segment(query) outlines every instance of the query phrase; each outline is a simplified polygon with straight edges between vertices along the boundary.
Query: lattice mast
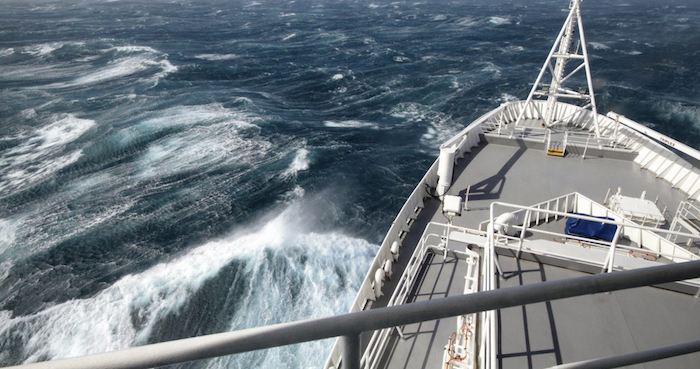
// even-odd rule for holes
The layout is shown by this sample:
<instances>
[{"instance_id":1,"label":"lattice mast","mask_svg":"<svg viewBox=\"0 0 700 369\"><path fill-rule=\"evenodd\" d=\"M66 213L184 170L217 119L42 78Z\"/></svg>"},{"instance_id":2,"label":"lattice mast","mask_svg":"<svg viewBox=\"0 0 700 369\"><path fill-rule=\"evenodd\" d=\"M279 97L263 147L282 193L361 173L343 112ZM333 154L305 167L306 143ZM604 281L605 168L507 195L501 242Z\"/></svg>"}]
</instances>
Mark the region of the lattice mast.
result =
<instances>
[{"instance_id":1,"label":"lattice mast","mask_svg":"<svg viewBox=\"0 0 700 369\"><path fill-rule=\"evenodd\" d=\"M579 7L581 0L571 0L569 13L529 95L519 114L516 125L520 123L528 107L532 105L544 121L546 126L550 127L557 123L555 107L558 99L563 98L583 101L582 109L591 109L596 136L600 136L598 124L597 109L593 89L587 51ZM587 89L572 90L564 86L565 82L580 71L585 70L587 85ZM566 64L571 60L580 60L581 64L565 76ZM535 97L540 98L547 98L544 112L540 111L537 105L532 103ZM547 70L553 75L550 85L540 83ZM574 37L578 29L578 40ZM555 63L554 68L552 64L553 59ZM575 39L576 45L572 48Z\"/></svg>"}]
</instances>

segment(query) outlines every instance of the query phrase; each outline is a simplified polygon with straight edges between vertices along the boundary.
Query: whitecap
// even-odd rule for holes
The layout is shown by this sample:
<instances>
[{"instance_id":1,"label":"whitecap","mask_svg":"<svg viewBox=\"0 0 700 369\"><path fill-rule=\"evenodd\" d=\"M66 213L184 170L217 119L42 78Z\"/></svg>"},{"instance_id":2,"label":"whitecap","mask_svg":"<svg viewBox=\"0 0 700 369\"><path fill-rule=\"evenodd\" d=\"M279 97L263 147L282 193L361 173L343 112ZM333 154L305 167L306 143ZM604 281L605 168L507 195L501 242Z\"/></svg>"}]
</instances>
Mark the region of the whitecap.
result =
<instances>
[{"instance_id":1,"label":"whitecap","mask_svg":"<svg viewBox=\"0 0 700 369\"><path fill-rule=\"evenodd\" d=\"M470 27L474 26L478 24L478 21L475 20L471 17L466 17L459 19L457 22L458 25L466 27Z\"/></svg>"},{"instance_id":2,"label":"whitecap","mask_svg":"<svg viewBox=\"0 0 700 369\"><path fill-rule=\"evenodd\" d=\"M66 146L80 137L97 124L92 120L78 118L71 114L53 116L50 123L36 130L26 137L17 137L24 141L17 146L5 151L0 158L0 168L5 174L0 180L0 193L17 190L39 182L47 178L63 168L78 160L82 154L81 150L65 151Z\"/></svg>"},{"instance_id":3,"label":"whitecap","mask_svg":"<svg viewBox=\"0 0 700 369\"><path fill-rule=\"evenodd\" d=\"M195 56L195 57L199 59L212 61L231 60L239 58L241 56L234 54L199 54Z\"/></svg>"},{"instance_id":4,"label":"whitecap","mask_svg":"<svg viewBox=\"0 0 700 369\"><path fill-rule=\"evenodd\" d=\"M0 255L3 255L14 242L15 242L16 236L23 221L21 218L14 217L16 218L10 218L0 219ZM3 259L7 259L4 256Z\"/></svg>"},{"instance_id":5,"label":"whitecap","mask_svg":"<svg viewBox=\"0 0 700 369\"><path fill-rule=\"evenodd\" d=\"M286 41L297 36L297 34L295 33L291 33L293 34L290 34L283 38L282 41Z\"/></svg>"},{"instance_id":6,"label":"whitecap","mask_svg":"<svg viewBox=\"0 0 700 369\"><path fill-rule=\"evenodd\" d=\"M288 168L282 173L282 177L288 178L297 175L298 172L308 170L310 166L309 150L303 148L298 150L297 151L293 160L290 164Z\"/></svg>"},{"instance_id":7,"label":"whitecap","mask_svg":"<svg viewBox=\"0 0 700 369\"><path fill-rule=\"evenodd\" d=\"M688 122L697 129L700 129L700 107L687 105L677 102L671 102L666 101L656 104L661 113L659 114L664 121L668 121L675 120L683 122Z\"/></svg>"},{"instance_id":8,"label":"whitecap","mask_svg":"<svg viewBox=\"0 0 700 369\"><path fill-rule=\"evenodd\" d=\"M485 62L487 63L481 63L485 66L482 69L482 71L493 74L494 78L499 78L501 75L501 71L494 63L490 62Z\"/></svg>"},{"instance_id":9,"label":"whitecap","mask_svg":"<svg viewBox=\"0 0 700 369\"><path fill-rule=\"evenodd\" d=\"M48 43L33 45L22 48L22 51L33 56L43 56L47 55L60 48L64 46L64 43L58 42L54 42L52 43Z\"/></svg>"},{"instance_id":10,"label":"whitecap","mask_svg":"<svg viewBox=\"0 0 700 369\"><path fill-rule=\"evenodd\" d=\"M588 42L588 46L589 44L593 49L598 50L606 50L610 49L610 47L602 43L598 42Z\"/></svg>"},{"instance_id":11,"label":"whitecap","mask_svg":"<svg viewBox=\"0 0 700 369\"><path fill-rule=\"evenodd\" d=\"M509 18L505 17L491 16L488 21L490 24L497 25L502 25L511 24L511 22Z\"/></svg>"},{"instance_id":12,"label":"whitecap","mask_svg":"<svg viewBox=\"0 0 700 369\"><path fill-rule=\"evenodd\" d=\"M259 127L254 123L261 119L255 115L226 108L217 103L204 105L190 106L178 106L159 112L154 116L119 132L111 139L118 147L128 148L144 136L156 134L163 131L171 131L169 135L151 143L148 148L134 163L138 169L132 174L139 180L223 165L248 165L264 158L272 147L272 143L258 136Z\"/></svg>"},{"instance_id":13,"label":"whitecap","mask_svg":"<svg viewBox=\"0 0 700 369\"><path fill-rule=\"evenodd\" d=\"M500 101L505 102L512 102L519 101L519 100L516 96L506 93L502 93L500 97Z\"/></svg>"},{"instance_id":14,"label":"whitecap","mask_svg":"<svg viewBox=\"0 0 700 369\"><path fill-rule=\"evenodd\" d=\"M344 78L343 74L336 74L332 76L331 79L335 81L340 80Z\"/></svg>"},{"instance_id":15,"label":"whitecap","mask_svg":"<svg viewBox=\"0 0 700 369\"><path fill-rule=\"evenodd\" d=\"M378 129L379 127L374 123L355 120L349 120L345 121L325 121L324 124L326 127L333 128L365 128Z\"/></svg>"}]
</instances>

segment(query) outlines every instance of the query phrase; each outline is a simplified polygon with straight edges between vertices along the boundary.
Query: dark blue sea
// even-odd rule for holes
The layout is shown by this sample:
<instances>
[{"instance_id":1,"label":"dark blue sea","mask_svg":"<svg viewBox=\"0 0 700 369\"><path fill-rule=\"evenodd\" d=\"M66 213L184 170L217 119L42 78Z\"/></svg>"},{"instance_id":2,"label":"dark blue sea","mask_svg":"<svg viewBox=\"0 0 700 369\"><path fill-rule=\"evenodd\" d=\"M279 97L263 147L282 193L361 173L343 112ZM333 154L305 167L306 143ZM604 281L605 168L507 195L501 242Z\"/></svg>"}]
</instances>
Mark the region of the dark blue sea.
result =
<instances>
[{"instance_id":1,"label":"dark blue sea","mask_svg":"<svg viewBox=\"0 0 700 369\"><path fill-rule=\"evenodd\" d=\"M5 0L0 2L0 366L83 355L169 340L346 312L385 232L408 195L436 157L439 143L479 116L507 101L525 98L567 14L569 0L515 1L251 0L97 1ZM700 3L695 0L585 0L582 9L599 111L614 110L697 148L700 142ZM301 368L322 366L332 342L328 340L190 364L182 367L233 368Z\"/></svg>"}]
</instances>

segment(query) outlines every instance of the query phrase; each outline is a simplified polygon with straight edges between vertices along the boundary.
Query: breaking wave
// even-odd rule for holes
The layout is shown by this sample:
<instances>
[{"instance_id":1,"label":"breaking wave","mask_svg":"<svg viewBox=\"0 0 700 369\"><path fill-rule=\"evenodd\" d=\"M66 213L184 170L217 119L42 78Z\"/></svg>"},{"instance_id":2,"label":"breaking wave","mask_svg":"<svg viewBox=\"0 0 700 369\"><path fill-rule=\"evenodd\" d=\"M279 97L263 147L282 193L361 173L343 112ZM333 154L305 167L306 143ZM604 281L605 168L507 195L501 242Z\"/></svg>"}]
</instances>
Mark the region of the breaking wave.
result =
<instances>
[{"instance_id":1,"label":"breaking wave","mask_svg":"<svg viewBox=\"0 0 700 369\"><path fill-rule=\"evenodd\" d=\"M83 87L109 82L114 83L124 83L124 77L132 78L127 83L143 81L153 83L179 69L167 60L167 55L147 46L130 45L124 46L114 46L106 45L102 42L92 43L79 42L61 43L53 43L39 44L13 49L13 53L26 54L39 58L34 62L9 63L0 74L3 79L16 82L26 82L36 88L57 89Z\"/></svg>"},{"instance_id":2,"label":"breaking wave","mask_svg":"<svg viewBox=\"0 0 700 369\"><path fill-rule=\"evenodd\" d=\"M141 273L126 276L91 298L68 301L32 315L12 318L9 311L0 312L0 332L3 362L8 362L11 354L7 348L24 346L19 363L28 363L40 360L64 358L120 349L151 342L162 321L170 319L187 319L185 312L195 303L220 304L215 310L235 311L229 318L229 329L235 330L299 319L331 315L346 311L377 247L362 240L335 233L315 233L301 220L307 210L297 202L252 233L237 233L192 249L169 262L158 264ZM330 342L319 343L276 349L286 354L266 356L264 368L283 363L289 357L300 364L322 360ZM232 268L233 284L215 301L197 302L201 289L224 275L223 269ZM244 356L220 359L227 362L253 360Z\"/></svg>"},{"instance_id":3,"label":"breaking wave","mask_svg":"<svg viewBox=\"0 0 700 369\"><path fill-rule=\"evenodd\" d=\"M82 151L66 148L69 144L82 136L96 124L93 120L78 118L71 114L62 114L51 117L48 124L29 134L9 138L19 141L19 144L4 151L0 154L0 169L4 174L0 179L0 198L14 191L20 190L44 180L51 176L63 168L77 161L82 156Z\"/></svg>"}]
</instances>

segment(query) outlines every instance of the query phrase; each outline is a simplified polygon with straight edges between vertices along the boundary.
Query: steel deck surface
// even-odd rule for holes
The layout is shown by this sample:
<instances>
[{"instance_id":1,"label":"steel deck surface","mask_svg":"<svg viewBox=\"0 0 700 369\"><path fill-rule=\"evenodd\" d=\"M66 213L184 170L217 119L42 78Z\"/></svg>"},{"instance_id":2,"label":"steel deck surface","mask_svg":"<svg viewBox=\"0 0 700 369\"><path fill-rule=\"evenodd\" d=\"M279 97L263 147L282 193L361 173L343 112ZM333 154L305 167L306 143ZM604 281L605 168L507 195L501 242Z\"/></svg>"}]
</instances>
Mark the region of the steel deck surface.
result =
<instances>
[{"instance_id":1,"label":"steel deck surface","mask_svg":"<svg viewBox=\"0 0 700 369\"><path fill-rule=\"evenodd\" d=\"M621 354L700 339L700 301L692 296L651 287L646 287L608 294L587 296L505 309L498 312L498 360L500 368L538 368L569 362ZM565 157L548 156L543 150L530 148L521 140L512 140L509 144L490 143L482 139L482 143L457 162L452 186L448 193L464 197L469 186L468 210L453 220L455 225L473 228L488 218L491 201L530 205L573 192L578 192L602 204L608 188L613 192L620 186L624 195L638 196L645 190L647 199L659 198L659 202L668 206L668 213L673 214L679 202L686 198L683 194L629 160L569 155ZM442 353L451 333L456 330L456 318L403 327L407 339L400 339L395 330L382 364L383 368L444 368ZM450 253L444 263L441 255L433 255L425 261L425 267L409 301L438 298L463 293L465 262ZM499 288L579 276L582 272L509 257L499 256L506 278L499 278ZM419 240L424 226L429 221L445 223L447 219L441 214L439 200L430 198L404 240L399 261L399 274ZM700 353L635 366L641 368L694 367L700 360ZM387 300L387 295L374 303L373 308L383 306Z\"/></svg>"}]
</instances>

